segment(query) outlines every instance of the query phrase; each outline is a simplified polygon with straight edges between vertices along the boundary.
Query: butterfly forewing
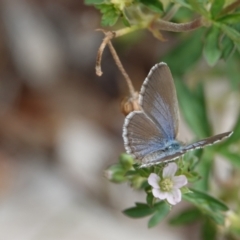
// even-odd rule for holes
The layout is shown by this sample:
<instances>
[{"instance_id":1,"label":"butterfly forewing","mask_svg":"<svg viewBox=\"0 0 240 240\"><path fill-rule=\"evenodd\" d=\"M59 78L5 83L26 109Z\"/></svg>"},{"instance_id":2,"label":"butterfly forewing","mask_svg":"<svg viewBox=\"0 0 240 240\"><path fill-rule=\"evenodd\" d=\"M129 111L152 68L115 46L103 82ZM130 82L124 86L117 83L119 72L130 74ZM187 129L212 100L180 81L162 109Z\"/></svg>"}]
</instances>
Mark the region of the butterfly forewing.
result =
<instances>
[{"instance_id":1,"label":"butterfly forewing","mask_svg":"<svg viewBox=\"0 0 240 240\"><path fill-rule=\"evenodd\" d=\"M164 136L168 139L175 139L178 131L178 105L176 92L172 76L170 71L168 67L165 63L159 63L154 66L150 71L142 86L140 93L139 101L142 108L148 117L152 119L159 129Z\"/></svg>"},{"instance_id":2,"label":"butterfly forewing","mask_svg":"<svg viewBox=\"0 0 240 240\"><path fill-rule=\"evenodd\" d=\"M139 167L147 167L153 165L158 164L162 162L168 162L177 159L183 155L187 152L197 149L205 147L216 143L222 140L231 136L233 132L231 131L229 132L227 132L212 136L193 143L185 146L181 149L172 154L170 154L160 159L154 160L156 161L151 161L145 162L143 161L141 166Z\"/></svg>"}]
</instances>

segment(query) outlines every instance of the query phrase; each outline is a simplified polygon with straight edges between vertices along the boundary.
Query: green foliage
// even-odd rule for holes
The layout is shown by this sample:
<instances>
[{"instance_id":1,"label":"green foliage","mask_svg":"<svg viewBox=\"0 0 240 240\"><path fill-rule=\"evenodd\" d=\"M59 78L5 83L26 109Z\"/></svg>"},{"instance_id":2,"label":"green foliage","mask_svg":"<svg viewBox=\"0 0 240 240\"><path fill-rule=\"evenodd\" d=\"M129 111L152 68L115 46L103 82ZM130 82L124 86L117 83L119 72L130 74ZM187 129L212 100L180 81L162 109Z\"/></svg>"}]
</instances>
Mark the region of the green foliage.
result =
<instances>
[{"instance_id":1,"label":"green foliage","mask_svg":"<svg viewBox=\"0 0 240 240\"><path fill-rule=\"evenodd\" d=\"M102 20L101 22L103 26L113 26L117 21L120 15L120 11L117 9L116 9L114 5L108 4L98 4L100 5L96 5L96 9L97 7L100 11L102 15Z\"/></svg>"},{"instance_id":2,"label":"green foliage","mask_svg":"<svg viewBox=\"0 0 240 240\"><path fill-rule=\"evenodd\" d=\"M162 220L167 216L170 210L170 206L164 201L162 201L155 205L156 212L155 210L155 212L151 218L150 218L148 223L148 227L151 228L155 226Z\"/></svg>"},{"instance_id":3,"label":"green foliage","mask_svg":"<svg viewBox=\"0 0 240 240\"><path fill-rule=\"evenodd\" d=\"M157 0L139 0L139 2L140 2L146 6L154 12L161 13L163 12L163 6L161 2Z\"/></svg>"},{"instance_id":4,"label":"green foliage","mask_svg":"<svg viewBox=\"0 0 240 240\"><path fill-rule=\"evenodd\" d=\"M203 53L206 60L210 66L214 66L218 61L221 55L221 51L219 47L219 41L220 33L220 29L216 27L212 27L208 33L205 40L205 44L204 46Z\"/></svg>"},{"instance_id":5,"label":"green foliage","mask_svg":"<svg viewBox=\"0 0 240 240\"><path fill-rule=\"evenodd\" d=\"M184 117L191 129L195 134L197 136L203 138L208 136L211 135L210 124L208 120L205 101L203 85L202 83L199 83L197 87L193 90L191 91L182 81L178 80L179 81L175 81L177 90L179 96L182 96L179 98L179 103L183 113Z\"/></svg>"},{"instance_id":6,"label":"green foliage","mask_svg":"<svg viewBox=\"0 0 240 240\"><path fill-rule=\"evenodd\" d=\"M186 210L185 210L181 212L177 215L172 218L171 219L169 222L171 225L180 225L191 224L195 222L195 221L199 221L202 217L203 215L201 211L197 208L191 208Z\"/></svg>"},{"instance_id":7,"label":"green foliage","mask_svg":"<svg viewBox=\"0 0 240 240\"><path fill-rule=\"evenodd\" d=\"M132 218L140 218L152 215L148 223L148 227L150 228L155 226L165 217L166 217L170 210L170 206L165 201L161 201L161 202L156 203L152 206L142 203L138 203L134 204L137 206L124 210L123 213L126 215Z\"/></svg>"},{"instance_id":8,"label":"green foliage","mask_svg":"<svg viewBox=\"0 0 240 240\"><path fill-rule=\"evenodd\" d=\"M199 191L195 189L190 189L191 191L190 193L186 194L183 195L183 198L194 205L206 216L210 219L211 219L216 223L214 224L223 225L225 221L224 211L225 212L230 209L224 204L224 203L217 199L203 192Z\"/></svg>"},{"instance_id":9,"label":"green foliage","mask_svg":"<svg viewBox=\"0 0 240 240\"><path fill-rule=\"evenodd\" d=\"M225 3L225 0L214 0L213 2L210 10L212 18L214 19L221 11L222 10Z\"/></svg>"},{"instance_id":10,"label":"green foliage","mask_svg":"<svg viewBox=\"0 0 240 240\"><path fill-rule=\"evenodd\" d=\"M217 240L217 228L213 221L212 220L207 218L203 223L202 227L201 236L202 234L202 239L205 240Z\"/></svg>"}]
</instances>

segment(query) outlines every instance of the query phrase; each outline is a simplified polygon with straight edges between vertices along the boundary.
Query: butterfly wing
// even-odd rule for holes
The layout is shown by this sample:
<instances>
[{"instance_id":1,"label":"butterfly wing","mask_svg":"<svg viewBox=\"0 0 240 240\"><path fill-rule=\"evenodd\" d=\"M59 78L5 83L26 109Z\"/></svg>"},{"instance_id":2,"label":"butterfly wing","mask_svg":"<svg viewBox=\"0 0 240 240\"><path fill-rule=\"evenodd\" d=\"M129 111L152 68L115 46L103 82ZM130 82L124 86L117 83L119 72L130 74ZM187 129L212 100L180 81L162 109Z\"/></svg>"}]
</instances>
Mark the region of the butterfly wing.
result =
<instances>
[{"instance_id":1,"label":"butterfly wing","mask_svg":"<svg viewBox=\"0 0 240 240\"><path fill-rule=\"evenodd\" d=\"M229 132L227 132L215 135L201 140L194 143L188 145L183 148L184 151L185 149L185 152L190 151L196 149L203 148L203 147L211 145L223 140L223 139L227 138L231 136L233 132L231 131Z\"/></svg>"},{"instance_id":2,"label":"butterfly wing","mask_svg":"<svg viewBox=\"0 0 240 240\"><path fill-rule=\"evenodd\" d=\"M162 158L155 161L152 161L147 163L143 163L141 166L142 167L146 167L164 162L172 161L180 157L186 153L186 152L201 148L214 144L227 138L231 136L233 132L231 131L229 132L227 132L212 136L193 143L186 146L172 154L170 154Z\"/></svg>"},{"instance_id":3,"label":"butterfly wing","mask_svg":"<svg viewBox=\"0 0 240 240\"><path fill-rule=\"evenodd\" d=\"M159 63L154 66L150 71L141 88L139 99L139 102L143 110L150 119L155 123L159 130L165 137L167 139L171 140L175 139L178 131L178 104L176 92L172 76L170 71L168 67L165 63Z\"/></svg>"},{"instance_id":4,"label":"butterfly wing","mask_svg":"<svg viewBox=\"0 0 240 240\"><path fill-rule=\"evenodd\" d=\"M177 132L178 124L178 110L176 92L172 77L169 69L165 63L158 63L150 71L142 86L139 97L139 103L142 107L142 111L135 111L129 114L125 119L123 130L123 136L126 152L133 155L136 159L141 160L145 157L164 148L169 141L174 140ZM147 157L148 161L153 160L151 156Z\"/></svg>"},{"instance_id":5,"label":"butterfly wing","mask_svg":"<svg viewBox=\"0 0 240 240\"><path fill-rule=\"evenodd\" d=\"M138 111L134 111L129 114L125 119L123 129L123 133L124 145L127 153L133 155L137 160L141 160L147 155L159 149L164 147L164 137L156 126L152 121L152 120L148 118L144 112Z\"/></svg>"}]
</instances>

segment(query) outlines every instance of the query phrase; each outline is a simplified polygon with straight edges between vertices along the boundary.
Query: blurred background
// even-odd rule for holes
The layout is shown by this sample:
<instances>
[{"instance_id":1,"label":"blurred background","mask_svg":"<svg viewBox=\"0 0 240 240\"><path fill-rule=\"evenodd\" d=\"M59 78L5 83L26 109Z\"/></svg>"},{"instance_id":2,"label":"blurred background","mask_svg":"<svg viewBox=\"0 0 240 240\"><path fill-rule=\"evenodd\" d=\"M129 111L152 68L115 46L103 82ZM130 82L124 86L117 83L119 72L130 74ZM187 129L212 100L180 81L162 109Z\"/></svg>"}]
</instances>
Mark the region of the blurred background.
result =
<instances>
[{"instance_id":1,"label":"blurred background","mask_svg":"<svg viewBox=\"0 0 240 240\"><path fill-rule=\"evenodd\" d=\"M146 219L132 220L123 215L121 211L144 199L144 194L135 191L125 184L117 185L109 182L104 176L104 170L111 164L117 162L119 154L124 151L122 137L122 126L124 118L120 111L120 102L128 93L127 87L108 50L104 51L102 63L103 76L99 77L95 76L95 61L97 52L103 38L103 34L94 30L100 27L100 15L93 7L85 6L82 0L0 0L0 176L0 240L67 240L84 239L88 240L103 239L169 239L197 239L198 234L194 229L172 228L165 222L148 231ZM183 71L180 51L184 47L180 44L188 38L189 34L164 34L168 41L161 43L146 31L140 31L113 41L126 70L133 81L135 88L139 89L150 68L157 62L164 60L177 71ZM192 55L196 58L194 71L198 74L194 74L190 68L186 78L195 81L201 75L212 76L213 80L209 85L207 92L212 100L210 106L212 115L217 119L219 125L215 126L217 133L230 130L236 115L236 97L229 93L235 77L230 84L223 79L214 85L215 74L210 74L210 69L201 57L200 43L194 40L188 56L184 56L193 64ZM186 125L181 121L180 134L184 141L190 141L192 136ZM216 98L226 96L220 104ZM176 207L175 212L183 208L184 204ZM220 62L219 69L226 63ZM229 75L233 74L233 70L229 70ZM194 39L199 40L197 33ZM171 57L174 61L168 62ZM217 105L222 107L213 108Z\"/></svg>"}]
</instances>

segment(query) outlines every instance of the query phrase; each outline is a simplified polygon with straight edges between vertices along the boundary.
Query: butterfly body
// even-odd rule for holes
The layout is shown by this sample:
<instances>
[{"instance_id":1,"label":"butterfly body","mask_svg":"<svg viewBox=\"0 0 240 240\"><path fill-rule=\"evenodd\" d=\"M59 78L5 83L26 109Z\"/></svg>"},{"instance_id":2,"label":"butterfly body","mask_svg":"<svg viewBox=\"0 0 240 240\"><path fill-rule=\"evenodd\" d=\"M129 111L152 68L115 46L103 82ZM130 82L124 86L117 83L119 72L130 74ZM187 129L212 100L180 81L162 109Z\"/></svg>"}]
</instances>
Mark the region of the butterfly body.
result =
<instances>
[{"instance_id":1,"label":"butterfly body","mask_svg":"<svg viewBox=\"0 0 240 240\"><path fill-rule=\"evenodd\" d=\"M230 136L233 132L228 132L216 135L199 141L185 146L180 142L176 138L178 131L178 105L176 92L171 73L168 67L165 63L158 63L150 71L141 88L139 99L139 104L143 110L139 111L132 111L125 119L123 130L124 145L127 153L131 154L136 160L140 161L142 167L146 167L164 162L173 161L189 151L207 146L215 143L225 138Z\"/></svg>"}]
</instances>

